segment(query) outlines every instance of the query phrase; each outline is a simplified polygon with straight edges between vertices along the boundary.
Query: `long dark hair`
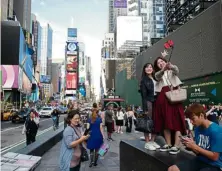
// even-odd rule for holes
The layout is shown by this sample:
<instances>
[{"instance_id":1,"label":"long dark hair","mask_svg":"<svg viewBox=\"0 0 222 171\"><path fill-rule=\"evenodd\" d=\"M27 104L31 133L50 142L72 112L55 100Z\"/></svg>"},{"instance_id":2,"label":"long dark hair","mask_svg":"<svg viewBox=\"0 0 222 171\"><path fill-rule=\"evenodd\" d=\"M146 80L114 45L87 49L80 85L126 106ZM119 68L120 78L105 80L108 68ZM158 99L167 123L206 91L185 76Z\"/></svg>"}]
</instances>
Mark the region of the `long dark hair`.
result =
<instances>
[{"instance_id":1,"label":"long dark hair","mask_svg":"<svg viewBox=\"0 0 222 171\"><path fill-rule=\"evenodd\" d=\"M153 70L152 74L151 74L154 79L154 68L152 63L146 63L143 67L142 73L141 80L145 78L143 77L147 77L147 73L145 72L145 68L149 66L150 64L152 66Z\"/></svg>"},{"instance_id":2,"label":"long dark hair","mask_svg":"<svg viewBox=\"0 0 222 171\"><path fill-rule=\"evenodd\" d=\"M154 68L155 72L157 72L161 70L158 66L158 64L157 64L159 59L160 59L166 62L167 64L167 60L165 58L161 57L157 57L155 61L154 62Z\"/></svg>"}]
</instances>

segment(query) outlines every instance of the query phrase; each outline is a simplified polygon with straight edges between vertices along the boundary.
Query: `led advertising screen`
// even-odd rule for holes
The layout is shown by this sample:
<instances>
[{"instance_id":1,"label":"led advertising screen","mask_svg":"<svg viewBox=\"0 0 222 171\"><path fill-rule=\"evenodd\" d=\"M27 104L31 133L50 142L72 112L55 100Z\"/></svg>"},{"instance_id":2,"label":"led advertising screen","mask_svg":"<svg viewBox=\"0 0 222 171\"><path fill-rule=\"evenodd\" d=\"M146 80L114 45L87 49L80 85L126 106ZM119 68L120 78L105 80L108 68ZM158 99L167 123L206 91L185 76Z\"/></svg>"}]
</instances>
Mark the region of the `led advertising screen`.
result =
<instances>
[{"instance_id":1,"label":"led advertising screen","mask_svg":"<svg viewBox=\"0 0 222 171\"><path fill-rule=\"evenodd\" d=\"M77 73L73 72L69 72L71 73L67 73L66 76L66 88L69 89L76 89L77 87Z\"/></svg>"},{"instance_id":2,"label":"led advertising screen","mask_svg":"<svg viewBox=\"0 0 222 171\"><path fill-rule=\"evenodd\" d=\"M67 72L76 72L78 68L77 56L68 56L67 59L67 64L66 69L67 67Z\"/></svg>"},{"instance_id":3,"label":"led advertising screen","mask_svg":"<svg viewBox=\"0 0 222 171\"><path fill-rule=\"evenodd\" d=\"M68 28L68 37L77 37L77 28Z\"/></svg>"},{"instance_id":4,"label":"led advertising screen","mask_svg":"<svg viewBox=\"0 0 222 171\"><path fill-rule=\"evenodd\" d=\"M1 64L0 69L2 73L2 79L1 81L3 88L18 88L18 77L19 69L18 65L2 65Z\"/></svg>"},{"instance_id":5,"label":"led advertising screen","mask_svg":"<svg viewBox=\"0 0 222 171\"><path fill-rule=\"evenodd\" d=\"M114 0L114 8L127 8L127 0Z\"/></svg>"},{"instance_id":6,"label":"led advertising screen","mask_svg":"<svg viewBox=\"0 0 222 171\"><path fill-rule=\"evenodd\" d=\"M49 75L41 75L40 78L40 82L43 83L49 83L47 84L51 83L51 76Z\"/></svg>"},{"instance_id":7,"label":"led advertising screen","mask_svg":"<svg viewBox=\"0 0 222 171\"><path fill-rule=\"evenodd\" d=\"M77 55L78 46L78 42L67 42L67 55Z\"/></svg>"}]
</instances>

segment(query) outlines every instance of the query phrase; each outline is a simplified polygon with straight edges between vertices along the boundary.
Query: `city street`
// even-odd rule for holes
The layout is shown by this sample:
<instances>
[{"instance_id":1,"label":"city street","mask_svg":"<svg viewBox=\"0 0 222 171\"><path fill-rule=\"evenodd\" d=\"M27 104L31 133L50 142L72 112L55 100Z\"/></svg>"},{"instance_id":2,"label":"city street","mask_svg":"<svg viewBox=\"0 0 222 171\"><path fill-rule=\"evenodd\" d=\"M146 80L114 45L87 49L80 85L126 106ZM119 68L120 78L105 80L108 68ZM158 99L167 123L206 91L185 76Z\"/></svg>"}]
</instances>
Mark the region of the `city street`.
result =
<instances>
[{"instance_id":1,"label":"city street","mask_svg":"<svg viewBox=\"0 0 222 171\"><path fill-rule=\"evenodd\" d=\"M110 142L109 143L110 147L109 151L105 156L100 158L98 162L98 166L96 167L89 168L89 162L83 162L81 165L81 171L118 171L120 170L119 151L119 144L121 140L139 140L140 138L143 134L141 133L134 133L136 132L129 133L125 133L124 131L124 134L118 134L114 133L112 138L116 141ZM43 155L41 163L37 168L36 171L59 171L59 156L61 144L61 141L58 143L47 152ZM143 142L141 141L141 143L145 143Z\"/></svg>"},{"instance_id":2,"label":"city street","mask_svg":"<svg viewBox=\"0 0 222 171\"><path fill-rule=\"evenodd\" d=\"M6 150L24 143L25 139L25 135L22 135L23 123L18 124L14 124L10 122L2 122L1 134L1 153ZM50 118L41 118L40 120L40 124L38 132L37 136L38 135L40 135L52 128L52 119ZM67 115L61 115L60 118L60 122L61 124L64 120L64 117Z\"/></svg>"}]
</instances>

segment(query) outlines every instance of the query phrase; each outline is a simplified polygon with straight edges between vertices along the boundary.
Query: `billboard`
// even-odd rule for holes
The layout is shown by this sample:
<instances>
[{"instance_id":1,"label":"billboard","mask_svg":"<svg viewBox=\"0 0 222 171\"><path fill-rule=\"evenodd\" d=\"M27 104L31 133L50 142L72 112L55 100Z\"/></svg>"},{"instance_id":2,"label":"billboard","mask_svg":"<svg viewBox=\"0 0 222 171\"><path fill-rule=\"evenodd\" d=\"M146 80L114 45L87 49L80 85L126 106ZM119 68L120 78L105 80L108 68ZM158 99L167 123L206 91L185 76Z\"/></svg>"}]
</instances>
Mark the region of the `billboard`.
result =
<instances>
[{"instance_id":1,"label":"billboard","mask_svg":"<svg viewBox=\"0 0 222 171\"><path fill-rule=\"evenodd\" d=\"M196 103L209 104L210 102L214 102L214 104L222 103L222 98L221 100L222 94L222 73L217 73L219 74L213 74L208 76L187 80L184 81L184 85L183 87L187 89L187 93L188 97L186 102L184 103L187 105L192 103Z\"/></svg>"},{"instance_id":2,"label":"billboard","mask_svg":"<svg viewBox=\"0 0 222 171\"><path fill-rule=\"evenodd\" d=\"M40 75L40 83L47 83L47 84L51 83L51 76L49 75Z\"/></svg>"},{"instance_id":3,"label":"billboard","mask_svg":"<svg viewBox=\"0 0 222 171\"><path fill-rule=\"evenodd\" d=\"M78 46L78 42L67 42L67 55L77 55Z\"/></svg>"},{"instance_id":4,"label":"billboard","mask_svg":"<svg viewBox=\"0 0 222 171\"><path fill-rule=\"evenodd\" d=\"M142 17L140 16L121 16L117 17L117 51L127 40L130 41L142 41L143 35L142 30Z\"/></svg>"},{"instance_id":5,"label":"billboard","mask_svg":"<svg viewBox=\"0 0 222 171\"><path fill-rule=\"evenodd\" d=\"M76 72L78 68L78 65L77 56L67 56L67 60L66 63L67 67L66 65L67 71L68 72Z\"/></svg>"},{"instance_id":6,"label":"billboard","mask_svg":"<svg viewBox=\"0 0 222 171\"><path fill-rule=\"evenodd\" d=\"M32 83L31 82L25 73L26 72L23 72L22 77L22 89L23 93L27 94L31 94Z\"/></svg>"},{"instance_id":7,"label":"billboard","mask_svg":"<svg viewBox=\"0 0 222 171\"><path fill-rule=\"evenodd\" d=\"M2 73L2 78L1 76L2 80L1 81L3 88L18 88L18 81L19 73L19 69L18 65L2 65L1 64L0 69Z\"/></svg>"},{"instance_id":8,"label":"billboard","mask_svg":"<svg viewBox=\"0 0 222 171\"><path fill-rule=\"evenodd\" d=\"M114 8L127 8L127 0L114 0Z\"/></svg>"},{"instance_id":9,"label":"billboard","mask_svg":"<svg viewBox=\"0 0 222 171\"><path fill-rule=\"evenodd\" d=\"M67 40L70 41L76 41L77 39L77 28L68 28L68 34L67 38L68 36Z\"/></svg>"},{"instance_id":10,"label":"billboard","mask_svg":"<svg viewBox=\"0 0 222 171\"><path fill-rule=\"evenodd\" d=\"M66 88L69 89L76 89L77 87L77 73L73 72L68 72L66 75Z\"/></svg>"}]
</instances>

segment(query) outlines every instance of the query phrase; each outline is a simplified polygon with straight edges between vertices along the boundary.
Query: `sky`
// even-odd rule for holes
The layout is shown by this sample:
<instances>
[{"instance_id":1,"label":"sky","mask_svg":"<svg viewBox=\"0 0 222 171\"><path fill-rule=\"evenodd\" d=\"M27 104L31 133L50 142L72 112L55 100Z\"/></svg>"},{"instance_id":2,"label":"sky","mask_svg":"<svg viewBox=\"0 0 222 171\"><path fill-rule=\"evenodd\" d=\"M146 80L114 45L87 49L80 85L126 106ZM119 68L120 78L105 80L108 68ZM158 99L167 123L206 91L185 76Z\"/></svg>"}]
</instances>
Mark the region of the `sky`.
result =
<instances>
[{"instance_id":1,"label":"sky","mask_svg":"<svg viewBox=\"0 0 222 171\"><path fill-rule=\"evenodd\" d=\"M52 59L65 59L65 54L64 49L67 38L67 27L74 27L78 29L78 40L85 43L85 50L86 55L91 57L92 64L93 70L93 86L95 87L95 91L98 97L100 89L101 48L105 33L108 31L108 0L32 0L32 11L36 16L38 21L43 25L49 23L53 30L53 40Z\"/></svg>"}]
</instances>

